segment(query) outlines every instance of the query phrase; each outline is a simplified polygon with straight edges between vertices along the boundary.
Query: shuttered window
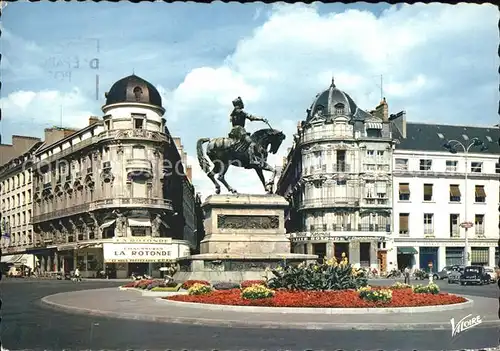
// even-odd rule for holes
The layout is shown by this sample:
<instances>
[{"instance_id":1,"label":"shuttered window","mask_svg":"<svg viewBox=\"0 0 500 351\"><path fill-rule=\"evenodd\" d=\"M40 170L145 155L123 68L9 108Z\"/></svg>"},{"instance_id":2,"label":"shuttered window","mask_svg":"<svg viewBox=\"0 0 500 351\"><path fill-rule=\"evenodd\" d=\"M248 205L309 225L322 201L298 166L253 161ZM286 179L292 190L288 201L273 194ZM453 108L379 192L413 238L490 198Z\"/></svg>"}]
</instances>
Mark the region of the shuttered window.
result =
<instances>
[{"instance_id":1,"label":"shuttered window","mask_svg":"<svg viewBox=\"0 0 500 351\"><path fill-rule=\"evenodd\" d=\"M461 198L461 194L460 190L459 185L452 184L451 186L450 184L450 202L460 202Z\"/></svg>"},{"instance_id":2,"label":"shuttered window","mask_svg":"<svg viewBox=\"0 0 500 351\"><path fill-rule=\"evenodd\" d=\"M480 185L476 185L475 188L475 202L476 202L480 203L485 202L486 194L484 188L484 186Z\"/></svg>"},{"instance_id":3,"label":"shuttered window","mask_svg":"<svg viewBox=\"0 0 500 351\"><path fill-rule=\"evenodd\" d=\"M407 213L401 213L399 216L399 234L408 234L409 232L409 214Z\"/></svg>"},{"instance_id":4,"label":"shuttered window","mask_svg":"<svg viewBox=\"0 0 500 351\"><path fill-rule=\"evenodd\" d=\"M410 194L409 183L400 183L399 186L399 200L406 201L410 200Z\"/></svg>"},{"instance_id":5,"label":"shuttered window","mask_svg":"<svg viewBox=\"0 0 500 351\"><path fill-rule=\"evenodd\" d=\"M471 264L474 265L488 265L489 261L489 248L487 247L472 247L471 250Z\"/></svg>"},{"instance_id":6,"label":"shuttered window","mask_svg":"<svg viewBox=\"0 0 500 351\"><path fill-rule=\"evenodd\" d=\"M433 185L431 184L424 184L424 201L431 201L433 196Z\"/></svg>"}]
</instances>

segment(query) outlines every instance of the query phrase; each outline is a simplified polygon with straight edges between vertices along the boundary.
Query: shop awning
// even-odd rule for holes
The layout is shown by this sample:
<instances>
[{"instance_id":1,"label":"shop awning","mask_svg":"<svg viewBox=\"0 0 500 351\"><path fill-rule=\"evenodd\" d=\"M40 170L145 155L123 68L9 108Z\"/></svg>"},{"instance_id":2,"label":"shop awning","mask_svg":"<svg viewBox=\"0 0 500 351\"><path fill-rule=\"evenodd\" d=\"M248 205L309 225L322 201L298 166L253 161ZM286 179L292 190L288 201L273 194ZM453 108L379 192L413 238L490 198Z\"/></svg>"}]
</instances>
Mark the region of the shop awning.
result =
<instances>
[{"instance_id":1,"label":"shop awning","mask_svg":"<svg viewBox=\"0 0 500 351\"><path fill-rule=\"evenodd\" d=\"M367 122L365 125L366 129L377 130L381 130L382 128L382 123L376 122Z\"/></svg>"},{"instance_id":2,"label":"shop awning","mask_svg":"<svg viewBox=\"0 0 500 351\"><path fill-rule=\"evenodd\" d=\"M132 227L151 227L151 223L149 219L134 218L136 219L129 218L128 221L128 225Z\"/></svg>"},{"instance_id":3,"label":"shop awning","mask_svg":"<svg viewBox=\"0 0 500 351\"><path fill-rule=\"evenodd\" d=\"M22 254L19 254L15 255L1 256L1 261L2 263L15 264L29 264L28 259L30 255Z\"/></svg>"},{"instance_id":4,"label":"shop awning","mask_svg":"<svg viewBox=\"0 0 500 351\"><path fill-rule=\"evenodd\" d=\"M409 184L399 184L399 193L402 194L410 194Z\"/></svg>"},{"instance_id":5,"label":"shop awning","mask_svg":"<svg viewBox=\"0 0 500 351\"><path fill-rule=\"evenodd\" d=\"M413 247L397 247L397 253L400 254L409 254L411 255L416 254L419 252Z\"/></svg>"},{"instance_id":6,"label":"shop awning","mask_svg":"<svg viewBox=\"0 0 500 351\"><path fill-rule=\"evenodd\" d=\"M459 187L459 185L450 185L450 196L455 197L460 197L461 195Z\"/></svg>"},{"instance_id":7,"label":"shop awning","mask_svg":"<svg viewBox=\"0 0 500 351\"><path fill-rule=\"evenodd\" d=\"M101 231L103 229L105 229L109 227L114 224L115 220L113 219L114 220L110 220L102 224L100 227Z\"/></svg>"},{"instance_id":8,"label":"shop awning","mask_svg":"<svg viewBox=\"0 0 500 351\"><path fill-rule=\"evenodd\" d=\"M486 197L486 192L485 194L484 186L477 186L476 185L475 190L476 197Z\"/></svg>"}]
</instances>

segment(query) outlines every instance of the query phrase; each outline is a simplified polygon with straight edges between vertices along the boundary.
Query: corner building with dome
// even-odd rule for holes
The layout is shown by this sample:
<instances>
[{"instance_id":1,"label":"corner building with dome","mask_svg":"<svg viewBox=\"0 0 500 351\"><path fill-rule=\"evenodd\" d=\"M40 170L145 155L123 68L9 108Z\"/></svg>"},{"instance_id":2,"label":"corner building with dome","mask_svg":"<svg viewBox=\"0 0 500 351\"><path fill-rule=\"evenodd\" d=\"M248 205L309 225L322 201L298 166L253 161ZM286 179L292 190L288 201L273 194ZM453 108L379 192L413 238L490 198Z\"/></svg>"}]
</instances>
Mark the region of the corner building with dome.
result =
<instances>
[{"instance_id":1,"label":"corner building with dome","mask_svg":"<svg viewBox=\"0 0 500 351\"><path fill-rule=\"evenodd\" d=\"M33 175L33 215L31 221L35 235L33 247L26 252L36 256L41 273L80 270L83 277L93 277L105 269L111 278L127 278L133 273L160 275L160 267L171 261L195 252L198 243L196 209L200 202L191 182L191 169L185 165L186 156L179 139L171 136L165 122L161 96L152 84L134 74L116 82L106 94L102 118L90 117L88 126L79 130L53 128L45 130L45 142L34 152Z\"/></svg>"},{"instance_id":2,"label":"corner building with dome","mask_svg":"<svg viewBox=\"0 0 500 351\"><path fill-rule=\"evenodd\" d=\"M387 105L384 98L378 107L369 113L361 109L347 93L337 88L333 80L330 87L316 96L303 121L299 122L293 145L284 161L283 169L277 187L277 193L288 199L291 205L286 218L287 235L292 242L293 253L315 254L320 257L336 257L339 261L343 252L347 255L351 263L358 267L370 267L387 271L387 252L390 248L390 240L392 229L392 161L393 143Z\"/></svg>"}]
</instances>

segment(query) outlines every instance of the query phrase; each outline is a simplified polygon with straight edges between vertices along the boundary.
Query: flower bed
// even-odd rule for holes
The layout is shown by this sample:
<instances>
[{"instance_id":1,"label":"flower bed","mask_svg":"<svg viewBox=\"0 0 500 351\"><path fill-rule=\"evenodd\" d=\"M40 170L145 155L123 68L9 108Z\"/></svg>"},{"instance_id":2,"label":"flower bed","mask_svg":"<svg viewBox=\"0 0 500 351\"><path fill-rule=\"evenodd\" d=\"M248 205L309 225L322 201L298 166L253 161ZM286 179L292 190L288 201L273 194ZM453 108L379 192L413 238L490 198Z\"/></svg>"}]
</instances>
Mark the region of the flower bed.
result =
<instances>
[{"instance_id":1,"label":"flower bed","mask_svg":"<svg viewBox=\"0 0 500 351\"><path fill-rule=\"evenodd\" d=\"M360 297L360 293L355 290L327 291L288 291L280 289L276 290L273 297L254 299L245 299L242 295L242 291L237 289L218 291L213 291L204 295L179 295L163 298L169 300L185 302L226 305L255 306L280 307L298 307L321 308L358 308L381 307L415 307L424 306L447 305L465 302L468 301L461 297L445 293L434 294L430 293L415 293L410 289L396 289L392 290L392 298L390 302L378 301L369 301ZM373 291L381 288L372 287Z\"/></svg>"}]
</instances>

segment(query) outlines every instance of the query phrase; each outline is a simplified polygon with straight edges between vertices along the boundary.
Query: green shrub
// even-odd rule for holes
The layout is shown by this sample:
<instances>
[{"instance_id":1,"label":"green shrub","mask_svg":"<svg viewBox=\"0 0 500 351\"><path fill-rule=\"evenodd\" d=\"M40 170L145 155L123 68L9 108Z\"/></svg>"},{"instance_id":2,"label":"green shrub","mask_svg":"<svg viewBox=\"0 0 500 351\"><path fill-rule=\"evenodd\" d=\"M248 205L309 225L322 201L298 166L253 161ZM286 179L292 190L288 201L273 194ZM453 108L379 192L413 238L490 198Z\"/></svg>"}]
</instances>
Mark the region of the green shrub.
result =
<instances>
[{"instance_id":1,"label":"green shrub","mask_svg":"<svg viewBox=\"0 0 500 351\"><path fill-rule=\"evenodd\" d=\"M392 291L388 289L372 290L371 286L367 286L359 289L358 288L359 297L365 300L373 302L382 302L386 303L391 301L392 299Z\"/></svg>"},{"instance_id":2,"label":"green shrub","mask_svg":"<svg viewBox=\"0 0 500 351\"><path fill-rule=\"evenodd\" d=\"M158 292L177 292L181 288L182 284L177 284L176 286L170 287L167 286L163 287L155 287L151 289L151 291Z\"/></svg>"},{"instance_id":3,"label":"green shrub","mask_svg":"<svg viewBox=\"0 0 500 351\"><path fill-rule=\"evenodd\" d=\"M345 259L338 265L335 259L331 259L319 264L311 264L307 265L304 263L297 266L288 266L283 269L277 269L271 270L275 277L269 279L267 286L273 289L284 288L290 290L317 290L321 291L328 290L335 290L358 289L367 285L367 279L366 274L363 270L353 268Z\"/></svg>"},{"instance_id":4,"label":"green shrub","mask_svg":"<svg viewBox=\"0 0 500 351\"><path fill-rule=\"evenodd\" d=\"M244 289L241 294L242 299L258 299L269 298L274 296L274 291L262 285L254 285Z\"/></svg>"},{"instance_id":5,"label":"green shrub","mask_svg":"<svg viewBox=\"0 0 500 351\"><path fill-rule=\"evenodd\" d=\"M440 291L439 286L433 283L431 283L427 285L417 285L413 287L413 292L416 293L422 293L439 294Z\"/></svg>"},{"instance_id":6,"label":"green shrub","mask_svg":"<svg viewBox=\"0 0 500 351\"><path fill-rule=\"evenodd\" d=\"M188 294L191 295L203 295L211 293L213 291L212 287L209 286L204 284L198 283L194 283L188 290Z\"/></svg>"}]
</instances>

